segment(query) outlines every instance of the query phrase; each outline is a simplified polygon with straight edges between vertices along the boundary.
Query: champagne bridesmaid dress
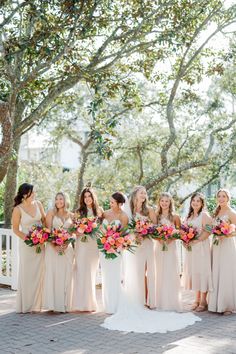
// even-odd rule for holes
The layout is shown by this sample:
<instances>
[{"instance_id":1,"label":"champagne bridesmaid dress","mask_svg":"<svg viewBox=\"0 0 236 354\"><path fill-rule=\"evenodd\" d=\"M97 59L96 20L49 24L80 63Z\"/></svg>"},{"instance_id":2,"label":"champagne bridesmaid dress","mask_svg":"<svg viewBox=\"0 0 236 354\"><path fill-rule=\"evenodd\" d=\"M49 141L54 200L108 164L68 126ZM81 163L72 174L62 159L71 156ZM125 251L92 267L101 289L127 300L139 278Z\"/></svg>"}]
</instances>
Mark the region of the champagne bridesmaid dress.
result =
<instances>
[{"instance_id":1,"label":"champagne bridesmaid dress","mask_svg":"<svg viewBox=\"0 0 236 354\"><path fill-rule=\"evenodd\" d=\"M139 282L140 287L140 291L143 295L143 304L148 306L151 308L156 308L156 296L155 273L155 245L154 240L150 239L147 236L142 242L135 250L135 254L136 270L139 275L140 283ZM147 217L140 214L136 213L134 217L136 219L147 219ZM146 298L145 279L145 275L147 278L147 296Z\"/></svg>"},{"instance_id":2,"label":"champagne bridesmaid dress","mask_svg":"<svg viewBox=\"0 0 236 354\"><path fill-rule=\"evenodd\" d=\"M121 291L122 273L122 260L123 254L118 255L115 259L106 259L104 254L100 252L101 276L102 274L102 298L105 312L109 314L113 314L117 311L119 303ZM121 221L117 220L113 220L112 223L119 225ZM104 218L103 223L110 223Z\"/></svg>"},{"instance_id":3,"label":"champagne bridesmaid dress","mask_svg":"<svg viewBox=\"0 0 236 354\"><path fill-rule=\"evenodd\" d=\"M211 258L210 245L209 239L205 240L191 246L192 251L185 250L185 258L183 276L183 285L186 291L187 290L199 291L204 293L212 290L213 286L212 283L211 262ZM189 219L188 221L192 226L197 228L199 235L202 231L202 212L195 218Z\"/></svg>"},{"instance_id":4,"label":"champagne bridesmaid dress","mask_svg":"<svg viewBox=\"0 0 236 354\"><path fill-rule=\"evenodd\" d=\"M44 249L42 249L42 252L38 254L36 252L35 247L28 247L21 238L19 241L19 263L18 286L16 302L16 313L25 313L35 311L40 311L42 304L42 292L44 269ZM21 213L21 217L20 226L23 233L27 234L32 226L37 224L41 224L41 214L37 201L36 204L36 214L33 218L31 215L24 211L22 207L18 206Z\"/></svg>"},{"instance_id":5,"label":"champagne bridesmaid dress","mask_svg":"<svg viewBox=\"0 0 236 354\"><path fill-rule=\"evenodd\" d=\"M87 242L81 242L79 236L76 241L75 260L74 284L73 297L73 310L84 311L97 311L96 288L96 276L98 268L99 262L99 253L96 240L88 236L87 238ZM88 209L88 217L94 216L92 209Z\"/></svg>"},{"instance_id":6,"label":"champagne bridesmaid dress","mask_svg":"<svg viewBox=\"0 0 236 354\"><path fill-rule=\"evenodd\" d=\"M45 254L45 278L44 283L43 304L43 308L49 311L62 312L67 312L71 310L72 292L72 277L73 271L74 251L72 246L70 243L65 250L63 255L59 255L54 245L48 243L46 247ZM59 217L55 215L53 218L52 225L53 228L58 228L62 227L66 229L70 227L72 223L72 221L70 217L63 223Z\"/></svg>"},{"instance_id":7,"label":"champagne bridesmaid dress","mask_svg":"<svg viewBox=\"0 0 236 354\"><path fill-rule=\"evenodd\" d=\"M212 245L212 267L213 287L213 291L209 295L208 311L223 313L227 311L236 311L236 248L235 241L234 237L231 237L220 240L218 245ZM228 214L220 217L221 220L229 221Z\"/></svg>"},{"instance_id":8,"label":"champagne bridesmaid dress","mask_svg":"<svg viewBox=\"0 0 236 354\"><path fill-rule=\"evenodd\" d=\"M181 304L180 281L179 265L178 262L176 244L177 241L174 241L167 245L168 250L162 252L162 245L159 241L155 241L156 243L155 253L156 265L156 305L158 310L181 311L182 307ZM162 216L159 222L163 225L172 225L171 221L166 218Z\"/></svg>"}]
</instances>

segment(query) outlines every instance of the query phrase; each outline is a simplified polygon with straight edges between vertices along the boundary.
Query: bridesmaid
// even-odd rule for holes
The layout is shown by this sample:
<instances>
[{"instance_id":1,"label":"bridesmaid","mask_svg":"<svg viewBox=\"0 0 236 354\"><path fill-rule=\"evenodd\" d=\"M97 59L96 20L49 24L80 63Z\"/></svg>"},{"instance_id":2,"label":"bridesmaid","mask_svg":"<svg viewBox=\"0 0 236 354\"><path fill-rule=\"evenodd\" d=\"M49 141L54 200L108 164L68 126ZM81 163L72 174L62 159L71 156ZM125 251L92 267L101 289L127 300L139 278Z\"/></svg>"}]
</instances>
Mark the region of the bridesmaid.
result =
<instances>
[{"instance_id":1,"label":"bridesmaid","mask_svg":"<svg viewBox=\"0 0 236 354\"><path fill-rule=\"evenodd\" d=\"M156 307L155 280L155 262L154 245L154 241L148 238L145 238L140 246L138 246L135 252L136 263L137 271L140 277L140 287L143 288L139 291L143 293L143 303L152 309ZM131 194L130 204L132 215L134 219L148 219L154 224L156 224L156 216L154 210L148 204L148 200L147 193L145 187L141 186L136 186Z\"/></svg>"},{"instance_id":2,"label":"bridesmaid","mask_svg":"<svg viewBox=\"0 0 236 354\"><path fill-rule=\"evenodd\" d=\"M60 247L52 244L48 243L45 252L45 274L44 283L43 306L47 311L64 312L68 312L71 308L71 301L72 273L74 254L72 244L64 247L64 255L59 255ZM62 228L67 229L71 226L73 214L69 210L69 201L67 195L61 192L58 192L55 197L55 204L53 209L48 211L46 218L46 227L50 229L57 228L55 229Z\"/></svg>"},{"instance_id":3,"label":"bridesmaid","mask_svg":"<svg viewBox=\"0 0 236 354\"><path fill-rule=\"evenodd\" d=\"M78 237L76 243L76 256L75 254L76 265L74 277L73 306L73 310L82 311L97 311L96 290L96 275L99 263L99 253L96 240L89 237L87 238L87 242L81 242L80 237ZM92 188L84 188L80 197L79 207L77 211L81 217L95 217L102 218L103 210L98 204L96 195Z\"/></svg>"},{"instance_id":4,"label":"bridesmaid","mask_svg":"<svg viewBox=\"0 0 236 354\"><path fill-rule=\"evenodd\" d=\"M235 265L236 257L236 245L233 237L219 237L219 245L212 245L212 267L213 287L213 291L209 295L209 302L208 307L209 311L221 313L228 315L236 310L236 269ZM220 189L217 193L217 203L218 205L214 213L213 218L214 218L213 223L216 224L221 220L234 224L236 224L236 213L230 206L230 193L225 189Z\"/></svg>"},{"instance_id":5,"label":"bridesmaid","mask_svg":"<svg viewBox=\"0 0 236 354\"><path fill-rule=\"evenodd\" d=\"M104 253L100 253L100 258L102 278L102 295L104 308L106 313L111 314L115 313L118 307L118 303L120 294L122 277L121 271L122 255L120 255L114 259L105 259ZM119 192L112 193L110 200L110 209L103 213L103 224L107 224L114 223L123 227L126 227L128 224L128 217L124 211L122 211L121 207L125 202L125 198L123 194Z\"/></svg>"},{"instance_id":6,"label":"bridesmaid","mask_svg":"<svg viewBox=\"0 0 236 354\"><path fill-rule=\"evenodd\" d=\"M212 290L211 260L209 238L209 233L205 229L205 225L213 223L209 215L205 210L205 198L203 194L196 192L191 196L189 212L186 221L193 226L197 228L199 235L199 240L193 241L191 244L192 251L185 251L185 262L183 274L183 278L184 288L187 290L195 290L195 301L191 309L200 312L207 310L207 293Z\"/></svg>"},{"instance_id":7,"label":"bridesmaid","mask_svg":"<svg viewBox=\"0 0 236 354\"><path fill-rule=\"evenodd\" d=\"M181 311L180 284L180 278L176 246L176 240L165 241L168 249L165 251L162 250L163 244L163 240L157 240L155 252L156 264L156 299L157 309L175 311ZM174 213L174 202L172 196L166 192L161 194L157 203L157 223L161 225L171 225L175 228L179 228L181 223L178 215Z\"/></svg>"},{"instance_id":8,"label":"bridesmaid","mask_svg":"<svg viewBox=\"0 0 236 354\"><path fill-rule=\"evenodd\" d=\"M33 185L24 182L19 188L16 196L14 199L14 207L12 217L12 226L14 234L20 238L19 247L19 264L18 285L16 305L16 312L21 313L40 311L42 304L42 289L44 265L44 250L42 246L42 253L37 254L34 247L27 246L23 241L32 226L36 224L42 224L45 219L45 213L41 203L35 199L35 193L33 189Z\"/></svg>"}]
</instances>

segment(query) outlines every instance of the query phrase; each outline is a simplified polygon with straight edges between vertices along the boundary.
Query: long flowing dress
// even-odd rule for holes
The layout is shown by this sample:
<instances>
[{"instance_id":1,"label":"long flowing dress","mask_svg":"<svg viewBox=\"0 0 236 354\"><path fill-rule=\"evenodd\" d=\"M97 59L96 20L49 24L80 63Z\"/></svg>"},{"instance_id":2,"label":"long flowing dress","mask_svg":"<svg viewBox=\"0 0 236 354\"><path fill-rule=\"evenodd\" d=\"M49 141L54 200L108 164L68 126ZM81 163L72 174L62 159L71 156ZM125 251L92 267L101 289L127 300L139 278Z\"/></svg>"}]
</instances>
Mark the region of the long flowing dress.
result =
<instances>
[{"instance_id":1,"label":"long flowing dress","mask_svg":"<svg viewBox=\"0 0 236 354\"><path fill-rule=\"evenodd\" d=\"M40 254L36 253L35 247L30 247L24 243L24 242L21 238L19 241L19 263L18 284L16 304L16 313L24 313L41 310L42 302L43 276L44 276L44 249ZM17 206L20 210L21 214L20 228L23 233L27 234L32 226L41 224L41 214L37 201L36 204L36 215L33 217L23 210L22 206Z\"/></svg>"},{"instance_id":2,"label":"long flowing dress","mask_svg":"<svg viewBox=\"0 0 236 354\"><path fill-rule=\"evenodd\" d=\"M212 267L213 287L213 291L209 295L209 299L208 310L213 312L217 312L221 313L227 311L236 311L236 248L234 237L229 238L221 239L218 245L212 245ZM218 219L226 221L230 221L228 215L223 215ZM214 223L217 223L217 218Z\"/></svg>"},{"instance_id":3,"label":"long flowing dress","mask_svg":"<svg viewBox=\"0 0 236 354\"><path fill-rule=\"evenodd\" d=\"M186 290L192 290L197 291L204 292L212 291L213 286L212 284L211 259L210 244L209 239L205 240L191 246L192 250L191 251L185 250L185 258L183 276L183 285ZM202 212L195 218L189 220L192 226L197 228L199 235L202 231Z\"/></svg>"},{"instance_id":4,"label":"long flowing dress","mask_svg":"<svg viewBox=\"0 0 236 354\"><path fill-rule=\"evenodd\" d=\"M87 236L87 242L82 242L78 237L76 241L75 258L74 285L73 296L73 310L84 311L97 311L96 288L96 276L99 264L99 253L96 240L91 238L92 237ZM93 216L93 213L91 209L88 209L88 217Z\"/></svg>"},{"instance_id":5,"label":"long flowing dress","mask_svg":"<svg viewBox=\"0 0 236 354\"><path fill-rule=\"evenodd\" d=\"M104 254L100 252L101 275L102 277L102 297L104 309L106 313L111 314L115 313L117 311L120 293L121 288L122 276L122 267L121 269L122 261L122 254L114 259L106 259ZM121 221L117 220L113 220L112 223L119 225ZM105 218L103 222L104 223L111 224Z\"/></svg>"},{"instance_id":6,"label":"long flowing dress","mask_svg":"<svg viewBox=\"0 0 236 354\"><path fill-rule=\"evenodd\" d=\"M139 276L139 281L140 291L143 295L143 304L148 306L151 308L156 308L156 296L155 273L155 245L154 241L148 238L146 238L142 241L141 245L136 248L134 260L136 264L136 269ZM147 217L140 214L136 213L134 217L136 219L147 219ZM145 279L145 275L147 279L147 296L146 298Z\"/></svg>"},{"instance_id":7,"label":"long flowing dress","mask_svg":"<svg viewBox=\"0 0 236 354\"><path fill-rule=\"evenodd\" d=\"M143 302L143 290L140 286L140 276L136 267L136 255L124 250L122 258L124 273L123 282L123 286L120 287L118 307L115 314L106 318L104 322L101 326L110 330L116 330L128 332L147 333L165 333L168 331L173 331L181 329L193 324L197 321L201 321L201 319L192 313L180 313L163 311L151 310L144 307Z\"/></svg>"},{"instance_id":8,"label":"long flowing dress","mask_svg":"<svg viewBox=\"0 0 236 354\"><path fill-rule=\"evenodd\" d=\"M73 248L70 243L65 250L63 255L59 255L54 245L49 244L48 243L46 247L45 254L45 274L44 283L43 304L43 308L46 310L58 312L67 312L71 310L72 292L72 278L73 270L74 252ZM65 230L71 226L72 222L71 218L69 218L63 223L59 217L55 215L53 218L52 225L53 228L58 228L63 227Z\"/></svg>"},{"instance_id":9,"label":"long flowing dress","mask_svg":"<svg viewBox=\"0 0 236 354\"><path fill-rule=\"evenodd\" d=\"M178 262L176 244L176 240L167 245L168 249L164 251L162 249L162 244L158 241L156 241L155 255L156 261L156 301L157 309L163 310L176 311L181 311L182 307L181 304L180 281L179 267ZM163 225L172 225L169 219L162 216L159 222Z\"/></svg>"}]
</instances>

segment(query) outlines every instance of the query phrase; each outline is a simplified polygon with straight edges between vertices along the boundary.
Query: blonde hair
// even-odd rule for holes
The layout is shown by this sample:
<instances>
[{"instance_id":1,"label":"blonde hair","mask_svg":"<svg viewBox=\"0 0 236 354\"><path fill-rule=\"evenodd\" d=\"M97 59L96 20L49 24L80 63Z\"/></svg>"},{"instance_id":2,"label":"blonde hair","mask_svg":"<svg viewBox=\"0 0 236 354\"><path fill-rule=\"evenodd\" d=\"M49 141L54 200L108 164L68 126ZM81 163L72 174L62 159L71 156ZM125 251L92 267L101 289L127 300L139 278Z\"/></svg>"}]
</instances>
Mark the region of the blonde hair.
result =
<instances>
[{"instance_id":1,"label":"blonde hair","mask_svg":"<svg viewBox=\"0 0 236 354\"><path fill-rule=\"evenodd\" d=\"M169 199L170 201L168 216L169 219L172 223L174 219L175 206L174 208L174 202L173 198L171 194L167 192L164 192L160 194L157 201L157 222L159 223L162 213L162 207L160 206L160 202L163 197L165 197Z\"/></svg>"},{"instance_id":2,"label":"blonde hair","mask_svg":"<svg viewBox=\"0 0 236 354\"><path fill-rule=\"evenodd\" d=\"M231 198L230 192L226 189L222 188L218 190L216 194L216 199L221 191L222 192L225 193L228 199L228 202L230 202ZM217 217L217 216L219 213L221 209L221 206L219 205L218 204L213 214L213 217Z\"/></svg>"},{"instance_id":3,"label":"blonde hair","mask_svg":"<svg viewBox=\"0 0 236 354\"><path fill-rule=\"evenodd\" d=\"M146 188L142 186L136 186L133 190L130 197L130 204L132 215L134 215L135 208L137 203L137 193L142 189L144 189L146 192ZM144 216L148 216L149 215L148 202L148 198L147 196L145 200L142 204L142 213Z\"/></svg>"},{"instance_id":4,"label":"blonde hair","mask_svg":"<svg viewBox=\"0 0 236 354\"><path fill-rule=\"evenodd\" d=\"M58 192L55 197L55 202L56 200L56 199L59 195L63 197L64 201L64 209L67 213L69 211L70 205L70 200L68 194L63 192ZM58 208L56 206L56 202L54 205L54 213L56 214L58 212Z\"/></svg>"}]
</instances>

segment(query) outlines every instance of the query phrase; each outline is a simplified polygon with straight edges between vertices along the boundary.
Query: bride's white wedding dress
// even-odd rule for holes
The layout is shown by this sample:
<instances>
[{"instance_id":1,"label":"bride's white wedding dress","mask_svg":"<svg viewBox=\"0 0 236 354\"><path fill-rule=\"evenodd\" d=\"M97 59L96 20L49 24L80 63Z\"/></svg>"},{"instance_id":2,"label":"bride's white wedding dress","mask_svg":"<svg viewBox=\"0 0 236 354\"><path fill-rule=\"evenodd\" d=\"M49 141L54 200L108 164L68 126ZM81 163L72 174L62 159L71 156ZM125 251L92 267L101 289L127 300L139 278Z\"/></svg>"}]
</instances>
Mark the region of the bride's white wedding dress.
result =
<instances>
[{"instance_id":1,"label":"bride's white wedding dress","mask_svg":"<svg viewBox=\"0 0 236 354\"><path fill-rule=\"evenodd\" d=\"M197 321L201 321L201 319L192 313L181 313L162 311L150 310L143 306L143 295L140 290L139 281L140 283L139 275L135 268L135 256L131 253L124 250L122 259L123 265L123 286L120 286L119 301L117 310L114 315L107 317L101 326L110 330L116 330L129 332L146 333L156 333L154 332L164 333L181 329L193 324Z\"/></svg>"}]
</instances>

